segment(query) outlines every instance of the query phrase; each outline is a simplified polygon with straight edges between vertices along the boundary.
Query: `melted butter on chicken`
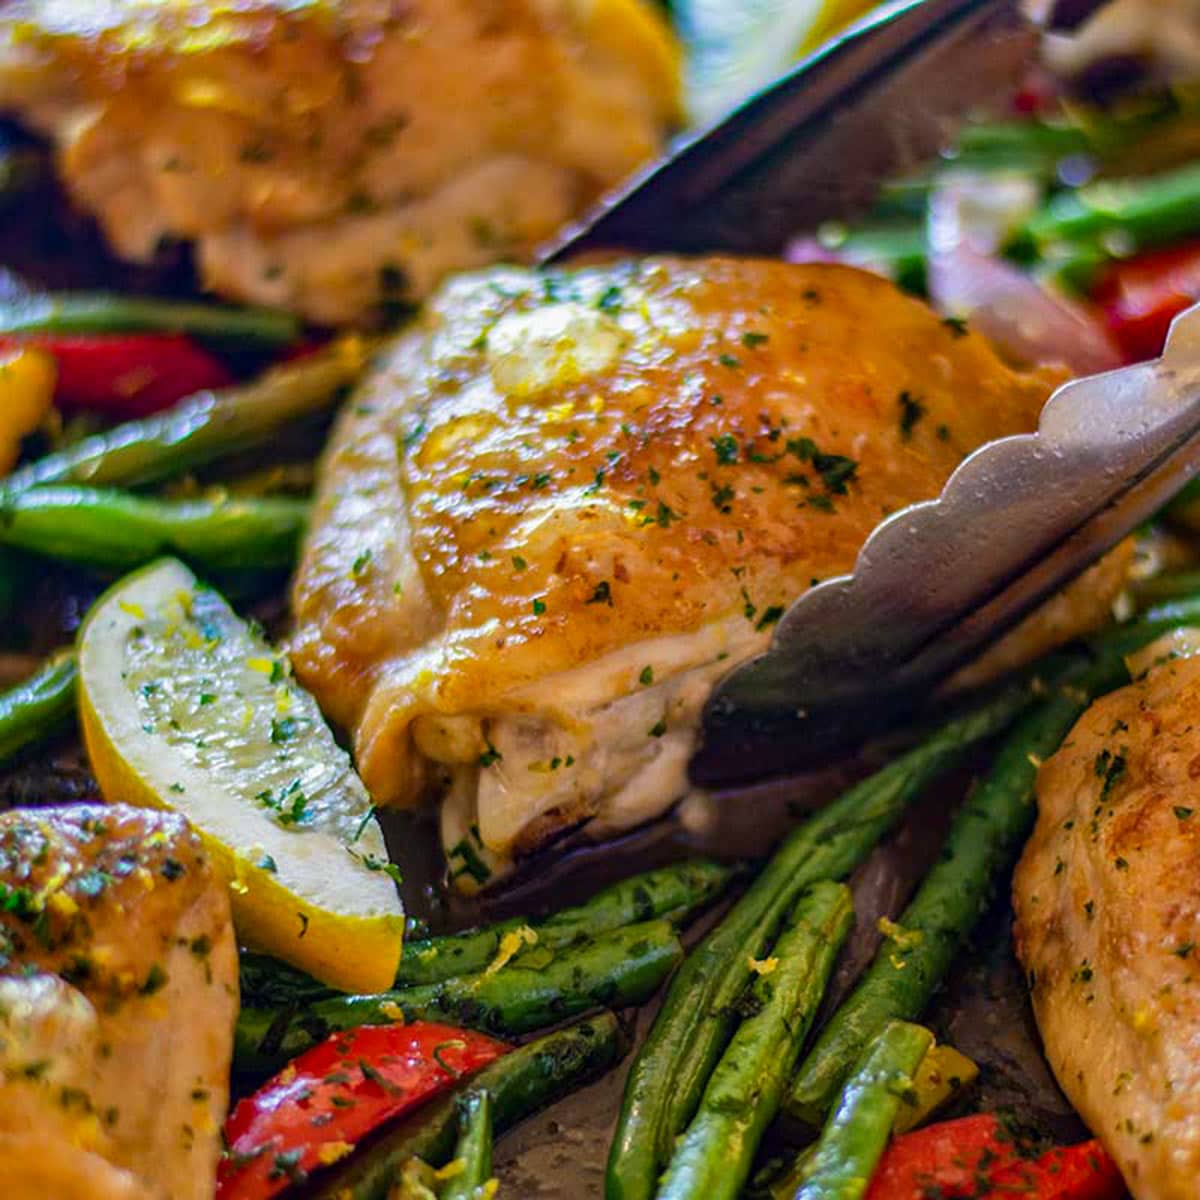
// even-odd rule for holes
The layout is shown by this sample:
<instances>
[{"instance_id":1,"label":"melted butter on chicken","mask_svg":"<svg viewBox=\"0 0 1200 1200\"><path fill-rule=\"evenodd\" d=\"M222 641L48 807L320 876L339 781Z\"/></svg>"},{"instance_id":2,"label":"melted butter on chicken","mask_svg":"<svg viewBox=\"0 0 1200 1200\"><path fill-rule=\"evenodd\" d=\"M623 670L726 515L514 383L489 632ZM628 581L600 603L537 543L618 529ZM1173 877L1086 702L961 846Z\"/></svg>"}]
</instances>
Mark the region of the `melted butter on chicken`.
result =
<instances>
[{"instance_id":1,"label":"melted butter on chicken","mask_svg":"<svg viewBox=\"0 0 1200 1200\"><path fill-rule=\"evenodd\" d=\"M84 807L67 809L15 810L0 816L0 1170L5 1200L208 1200L213 1194L237 1007L237 959L226 888L213 873L198 839L177 815L118 807Z\"/></svg>"},{"instance_id":2,"label":"melted butter on chicken","mask_svg":"<svg viewBox=\"0 0 1200 1200\"><path fill-rule=\"evenodd\" d=\"M344 412L325 459L314 519L294 589L294 667L331 716L354 731L359 769L378 803L409 806L448 779L443 830L459 871L503 864L570 826L605 835L660 814L687 790L685 771L703 701L722 672L762 649L783 606L818 579L848 570L866 534L890 511L937 493L964 455L988 439L1033 428L1054 379L1008 369L983 339L946 322L884 281L847 268L712 258L624 263L548 275L506 269L456 280L442 289Z\"/></svg>"},{"instance_id":3,"label":"melted butter on chicken","mask_svg":"<svg viewBox=\"0 0 1200 1200\"><path fill-rule=\"evenodd\" d=\"M0 106L54 140L63 177L75 200L98 218L118 254L139 261L150 258L163 239L193 240L206 285L234 298L293 308L322 323L356 322L384 306L419 299L448 271L523 257L598 195L656 152L677 115L677 54L665 24L647 0L247 0L17 0L0 8Z\"/></svg>"}]
</instances>

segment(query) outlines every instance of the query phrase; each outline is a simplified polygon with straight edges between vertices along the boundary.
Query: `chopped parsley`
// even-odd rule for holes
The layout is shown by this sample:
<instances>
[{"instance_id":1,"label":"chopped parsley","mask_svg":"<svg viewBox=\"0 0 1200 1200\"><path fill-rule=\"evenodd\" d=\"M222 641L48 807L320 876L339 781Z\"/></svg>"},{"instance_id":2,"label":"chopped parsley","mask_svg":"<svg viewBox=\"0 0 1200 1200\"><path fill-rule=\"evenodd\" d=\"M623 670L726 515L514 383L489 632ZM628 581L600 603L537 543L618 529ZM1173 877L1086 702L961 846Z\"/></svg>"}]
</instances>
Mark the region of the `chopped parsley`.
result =
<instances>
[{"instance_id":1,"label":"chopped parsley","mask_svg":"<svg viewBox=\"0 0 1200 1200\"><path fill-rule=\"evenodd\" d=\"M898 399L901 411L899 427L902 439L906 441L911 440L913 431L916 426L926 414L927 410L925 405L913 394L906 390L900 392Z\"/></svg>"},{"instance_id":2,"label":"chopped parsley","mask_svg":"<svg viewBox=\"0 0 1200 1200\"><path fill-rule=\"evenodd\" d=\"M710 440L716 455L718 465L731 465L738 462L740 449L737 439L731 434L724 434Z\"/></svg>"},{"instance_id":3,"label":"chopped parsley","mask_svg":"<svg viewBox=\"0 0 1200 1200\"><path fill-rule=\"evenodd\" d=\"M610 581L605 580L598 583L595 587L591 596L586 603L589 604L605 604L612 607L613 603Z\"/></svg>"},{"instance_id":4,"label":"chopped parsley","mask_svg":"<svg viewBox=\"0 0 1200 1200\"><path fill-rule=\"evenodd\" d=\"M832 495L845 494L850 483L855 481L858 465L854 459L841 455L822 452L812 438L800 437L787 441L786 451L803 462L810 463L820 477L827 492Z\"/></svg>"}]
</instances>

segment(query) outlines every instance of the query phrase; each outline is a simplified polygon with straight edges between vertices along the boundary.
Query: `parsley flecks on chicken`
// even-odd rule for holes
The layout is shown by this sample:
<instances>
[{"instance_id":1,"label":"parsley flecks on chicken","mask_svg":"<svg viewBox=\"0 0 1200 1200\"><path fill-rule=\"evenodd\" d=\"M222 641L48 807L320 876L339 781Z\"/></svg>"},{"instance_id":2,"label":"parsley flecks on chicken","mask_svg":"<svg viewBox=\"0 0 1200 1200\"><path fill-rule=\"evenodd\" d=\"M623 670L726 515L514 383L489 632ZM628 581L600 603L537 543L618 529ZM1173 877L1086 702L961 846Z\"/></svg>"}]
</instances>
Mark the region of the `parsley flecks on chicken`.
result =
<instances>
[{"instance_id":1,"label":"parsley flecks on chicken","mask_svg":"<svg viewBox=\"0 0 1200 1200\"><path fill-rule=\"evenodd\" d=\"M655 153L677 114L677 54L666 25L645 0L169 0L15 0L0 14L0 105L54 140L63 179L79 204L96 215L119 254L144 261L165 238L194 241L205 284L232 298L294 308L320 323L350 322L422 296L448 271L520 258L605 189Z\"/></svg>"},{"instance_id":2,"label":"parsley flecks on chicken","mask_svg":"<svg viewBox=\"0 0 1200 1200\"><path fill-rule=\"evenodd\" d=\"M198 839L179 816L121 806L13 811L0 816L0 1155L5 1197L208 1199L213 1195L238 999L236 950L226 887L213 873Z\"/></svg>"},{"instance_id":3,"label":"parsley flecks on chicken","mask_svg":"<svg viewBox=\"0 0 1200 1200\"><path fill-rule=\"evenodd\" d=\"M648 260L542 275L509 268L458 279L443 288L344 412L325 459L311 530L294 587L293 666L330 715L354 732L358 766L377 803L413 805L439 776L450 775L442 833L463 880L475 881L569 826L602 836L655 816L681 796L701 706L717 676L763 648L783 607L814 581L848 570L867 534L886 514L937 493L965 454L990 438L1033 428L1054 379L1008 369L986 343L878 278L844 267L713 258Z\"/></svg>"},{"instance_id":4,"label":"parsley flecks on chicken","mask_svg":"<svg viewBox=\"0 0 1200 1200\"><path fill-rule=\"evenodd\" d=\"M1014 878L1018 952L1027 973L1047 1057L1065 1093L1120 1166L1136 1200L1193 1200L1200 1175L1200 768L1200 657L1181 657L1162 662L1132 684L1096 702L1078 722L1059 751L1041 769L1037 785L1038 823ZM1194 634L1157 645L1147 659L1196 650Z\"/></svg>"}]
</instances>

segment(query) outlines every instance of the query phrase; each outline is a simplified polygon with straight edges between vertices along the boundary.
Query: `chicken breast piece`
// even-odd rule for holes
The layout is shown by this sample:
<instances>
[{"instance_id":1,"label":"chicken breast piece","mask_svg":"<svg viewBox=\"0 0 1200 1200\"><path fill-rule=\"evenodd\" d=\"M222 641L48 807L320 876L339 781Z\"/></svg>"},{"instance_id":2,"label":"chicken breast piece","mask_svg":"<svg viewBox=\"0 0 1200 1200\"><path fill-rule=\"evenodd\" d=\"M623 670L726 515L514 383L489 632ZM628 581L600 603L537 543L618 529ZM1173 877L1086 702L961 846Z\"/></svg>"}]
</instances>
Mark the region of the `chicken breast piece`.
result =
<instances>
[{"instance_id":1,"label":"chicken breast piece","mask_svg":"<svg viewBox=\"0 0 1200 1200\"><path fill-rule=\"evenodd\" d=\"M527 257L535 245L656 151L678 114L677 51L665 23L647 0L250 0L234 5L207 0L14 0L0 14L0 106L54 140L65 185L83 208L97 216L117 253L139 262L150 258L164 238L194 241L205 285L232 298L292 308L321 323L352 322L421 297L450 270Z\"/></svg>"},{"instance_id":2,"label":"chicken breast piece","mask_svg":"<svg viewBox=\"0 0 1200 1200\"><path fill-rule=\"evenodd\" d=\"M459 279L445 286L344 412L325 459L314 519L293 592L295 669L332 717L353 730L359 768L378 803L409 806L444 784L443 834L457 871L473 883L570 826L603 836L659 815L687 790L685 771L703 701L722 672L763 648L784 605L815 581L849 569L865 536L888 512L936 494L965 454L990 438L1033 428L1054 378L1009 370L982 339L947 322L885 281L848 268L715 258L630 262L546 275L506 269Z\"/></svg>"},{"instance_id":3,"label":"chicken breast piece","mask_svg":"<svg viewBox=\"0 0 1200 1200\"><path fill-rule=\"evenodd\" d=\"M116 806L12 811L0 816L0 1165L5 1197L207 1200L213 1195L238 1002L237 955L226 890L212 871L200 843L181 817Z\"/></svg>"},{"instance_id":4,"label":"chicken breast piece","mask_svg":"<svg viewBox=\"0 0 1200 1200\"><path fill-rule=\"evenodd\" d=\"M1117 1161L1136 1200L1194 1200L1200 1173L1200 812L1200 657L1182 657L1160 662L1134 683L1096 702L1077 724L1058 753L1042 766L1037 784L1038 823L1014 878L1017 949L1029 978L1036 1016L1051 1066L1069 1099ZM1159 648L1159 657L1178 647Z\"/></svg>"}]
</instances>

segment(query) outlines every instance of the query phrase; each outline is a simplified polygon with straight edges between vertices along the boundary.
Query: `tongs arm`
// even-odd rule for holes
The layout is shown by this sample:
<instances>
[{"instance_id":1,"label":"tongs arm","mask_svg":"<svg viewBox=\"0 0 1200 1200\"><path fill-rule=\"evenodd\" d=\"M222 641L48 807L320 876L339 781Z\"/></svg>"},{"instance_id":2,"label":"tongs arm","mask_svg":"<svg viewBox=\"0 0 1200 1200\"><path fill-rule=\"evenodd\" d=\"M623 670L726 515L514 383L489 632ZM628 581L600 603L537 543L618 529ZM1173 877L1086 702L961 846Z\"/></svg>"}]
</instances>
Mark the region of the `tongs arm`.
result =
<instances>
[{"instance_id":1,"label":"tongs arm","mask_svg":"<svg viewBox=\"0 0 1200 1200\"><path fill-rule=\"evenodd\" d=\"M738 784L812 764L910 712L921 695L1008 630L1153 514L1200 470L1200 304L1176 319L1161 359L1066 384L1046 404L1037 433L1003 439L981 448L962 463L937 499L900 511L881 524L864 544L852 575L828 581L804 594L785 614L765 655L735 670L720 683L705 716L705 744L693 764L693 779L709 787Z\"/></svg>"}]
</instances>

